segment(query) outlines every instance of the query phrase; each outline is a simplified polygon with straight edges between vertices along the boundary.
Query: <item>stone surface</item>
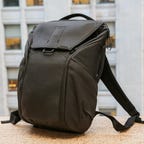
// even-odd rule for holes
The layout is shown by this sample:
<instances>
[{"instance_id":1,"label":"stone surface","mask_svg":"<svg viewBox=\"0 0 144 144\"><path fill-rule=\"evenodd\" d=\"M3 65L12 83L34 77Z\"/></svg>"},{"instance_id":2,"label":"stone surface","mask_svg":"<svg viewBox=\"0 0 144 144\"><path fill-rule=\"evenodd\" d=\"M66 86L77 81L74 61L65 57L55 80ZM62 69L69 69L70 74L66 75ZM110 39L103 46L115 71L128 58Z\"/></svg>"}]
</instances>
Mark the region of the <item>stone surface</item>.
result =
<instances>
[{"instance_id":1,"label":"stone surface","mask_svg":"<svg viewBox=\"0 0 144 144\"><path fill-rule=\"evenodd\" d=\"M94 120L89 130L82 134L81 135L54 131L46 130L34 128L33 126L28 124L24 122L20 122L16 125L15 126L11 124L0 124L0 144L54 144L104 144L144 144L144 125L136 123L134 126L127 131L122 133L116 132L113 128L111 122L107 118L103 117L97 116ZM117 117L117 119L121 121L120 122L124 123L126 119L126 117ZM5 119L7 119L7 117L1 117L0 120Z\"/></svg>"},{"instance_id":2,"label":"stone surface","mask_svg":"<svg viewBox=\"0 0 144 144\"><path fill-rule=\"evenodd\" d=\"M116 76L126 94L136 107L140 113L144 114L144 0L115 0L115 4L96 4L95 0L91 0L91 5L72 5L72 0L44 0L44 5L39 7L27 7L24 0L19 0L20 6L11 8L9 7L3 7L3 0L1 0L0 3L0 115L7 115L9 109L15 109L17 106L17 95L16 91L8 91L8 85L7 68L18 68L18 67L23 56L25 43L27 37L29 24L38 24L45 21L56 20L70 13L83 13L92 17L97 20L102 20L106 22L112 22L116 23L115 27L116 35L116 48L111 50L107 55L111 65L116 66ZM16 50L12 51L6 50L5 39L5 34L4 25L12 25L17 23L21 28L21 39L22 45L21 50ZM116 109L117 115L124 115L126 114L121 107L121 106L116 103L113 98L108 91L100 91L97 108L110 109Z\"/></svg>"}]
</instances>

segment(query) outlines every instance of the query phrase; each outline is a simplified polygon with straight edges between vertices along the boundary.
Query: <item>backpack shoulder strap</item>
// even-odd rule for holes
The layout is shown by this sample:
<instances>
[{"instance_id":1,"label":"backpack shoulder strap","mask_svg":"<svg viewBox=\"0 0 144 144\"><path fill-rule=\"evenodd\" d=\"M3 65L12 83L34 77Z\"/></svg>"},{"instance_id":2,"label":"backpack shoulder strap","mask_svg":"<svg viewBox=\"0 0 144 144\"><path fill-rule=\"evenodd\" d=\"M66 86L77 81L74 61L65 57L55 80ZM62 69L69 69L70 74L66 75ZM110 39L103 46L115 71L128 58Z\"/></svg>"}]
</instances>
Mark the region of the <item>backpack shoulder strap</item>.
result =
<instances>
[{"instance_id":1,"label":"backpack shoulder strap","mask_svg":"<svg viewBox=\"0 0 144 144\"><path fill-rule=\"evenodd\" d=\"M21 120L18 110L11 112L10 117L10 119L8 120L1 121L1 124L11 123L15 125L17 123Z\"/></svg>"},{"instance_id":2,"label":"backpack shoulder strap","mask_svg":"<svg viewBox=\"0 0 144 144\"><path fill-rule=\"evenodd\" d=\"M105 85L114 97L122 107L126 110L128 114L132 116L138 114L139 114L134 106L130 101L125 94L117 81L112 72L108 61L106 57L105 58L105 59L103 71L101 77L101 79Z\"/></svg>"},{"instance_id":3,"label":"backpack shoulder strap","mask_svg":"<svg viewBox=\"0 0 144 144\"><path fill-rule=\"evenodd\" d=\"M131 117L129 118L125 124L126 125L123 125L120 123L113 117L103 113L96 111L96 115L99 114L101 114L105 116L111 120L114 128L116 128L114 129L121 132L124 131L128 129L136 122L140 123L144 123L139 116L140 115L139 112L137 112L136 108L134 106L127 97L121 88L114 76L112 72L108 61L105 55L105 59L103 71L101 77L101 79L105 85L114 97L119 103L128 113Z\"/></svg>"}]
</instances>

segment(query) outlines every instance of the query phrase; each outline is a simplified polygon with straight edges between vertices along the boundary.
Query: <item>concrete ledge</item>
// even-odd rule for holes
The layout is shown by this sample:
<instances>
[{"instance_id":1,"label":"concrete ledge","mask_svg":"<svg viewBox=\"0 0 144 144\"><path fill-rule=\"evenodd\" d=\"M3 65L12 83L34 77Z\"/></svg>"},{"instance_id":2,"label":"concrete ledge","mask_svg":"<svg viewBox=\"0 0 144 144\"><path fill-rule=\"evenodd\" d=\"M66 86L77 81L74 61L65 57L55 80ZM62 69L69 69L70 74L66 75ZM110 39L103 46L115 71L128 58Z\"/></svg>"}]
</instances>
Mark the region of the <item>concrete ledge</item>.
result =
<instances>
[{"instance_id":1,"label":"concrete ledge","mask_svg":"<svg viewBox=\"0 0 144 144\"><path fill-rule=\"evenodd\" d=\"M0 144L54 144L104 144L144 144L144 125L136 123L131 129L123 133L116 132L113 128L111 122L107 118L103 117L97 116L94 120L89 130L83 134L81 135L74 134L61 132L39 129L35 128L31 125L24 122L20 122L16 125L15 126L11 124L0 124ZM124 123L126 119L126 117L117 117L117 119ZM7 117L0 117L0 120L7 119Z\"/></svg>"}]
</instances>

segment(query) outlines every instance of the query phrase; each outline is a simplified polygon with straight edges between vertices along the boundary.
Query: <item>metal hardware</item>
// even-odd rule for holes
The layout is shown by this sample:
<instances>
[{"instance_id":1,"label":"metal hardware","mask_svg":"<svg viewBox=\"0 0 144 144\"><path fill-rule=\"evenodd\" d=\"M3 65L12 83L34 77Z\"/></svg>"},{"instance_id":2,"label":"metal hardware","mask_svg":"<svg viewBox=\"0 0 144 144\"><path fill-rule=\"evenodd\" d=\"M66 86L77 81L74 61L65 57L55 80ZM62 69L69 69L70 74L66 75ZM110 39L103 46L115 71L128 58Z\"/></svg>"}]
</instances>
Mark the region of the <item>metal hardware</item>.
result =
<instances>
[{"instance_id":1,"label":"metal hardware","mask_svg":"<svg viewBox=\"0 0 144 144\"><path fill-rule=\"evenodd\" d=\"M43 49L42 51L44 55L49 55L49 56L53 54L55 50L56 49Z\"/></svg>"}]
</instances>

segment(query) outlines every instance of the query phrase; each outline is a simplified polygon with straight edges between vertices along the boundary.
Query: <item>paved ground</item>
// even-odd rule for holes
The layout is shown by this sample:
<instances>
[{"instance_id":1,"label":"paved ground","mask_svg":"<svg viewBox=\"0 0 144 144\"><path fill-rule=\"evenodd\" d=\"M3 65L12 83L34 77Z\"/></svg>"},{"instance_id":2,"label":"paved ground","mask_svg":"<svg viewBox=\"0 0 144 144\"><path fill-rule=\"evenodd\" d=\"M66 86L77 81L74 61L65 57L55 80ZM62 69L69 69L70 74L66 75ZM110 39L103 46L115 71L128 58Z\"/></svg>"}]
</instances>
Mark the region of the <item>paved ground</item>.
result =
<instances>
[{"instance_id":1,"label":"paved ground","mask_svg":"<svg viewBox=\"0 0 144 144\"><path fill-rule=\"evenodd\" d=\"M136 124L129 130L127 132L121 133L116 132L113 128L111 122L107 118L103 117L97 116L94 120L90 128L85 134L79 135L67 133L52 131L39 129L35 128L28 124L24 122L21 122L14 126L11 124L0 125L0 144L144 144L144 124ZM123 118L117 117L120 121L124 123L126 118ZM6 119L8 118L0 117L0 120Z\"/></svg>"}]
</instances>

